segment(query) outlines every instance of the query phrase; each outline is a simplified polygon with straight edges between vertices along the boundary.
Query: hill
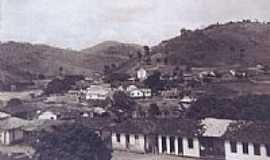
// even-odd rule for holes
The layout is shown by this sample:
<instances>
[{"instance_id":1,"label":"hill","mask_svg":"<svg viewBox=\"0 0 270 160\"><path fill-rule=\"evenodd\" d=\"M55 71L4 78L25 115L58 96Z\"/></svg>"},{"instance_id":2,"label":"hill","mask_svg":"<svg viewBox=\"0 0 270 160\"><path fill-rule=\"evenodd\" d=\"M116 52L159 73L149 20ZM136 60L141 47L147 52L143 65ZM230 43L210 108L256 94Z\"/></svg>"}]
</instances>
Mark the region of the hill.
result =
<instances>
[{"instance_id":1,"label":"hill","mask_svg":"<svg viewBox=\"0 0 270 160\"><path fill-rule=\"evenodd\" d=\"M107 41L100 43L92 47L81 50L82 55L84 58L85 65L97 71L102 72L104 68L105 65L112 66L117 68L121 68L124 64L131 62L137 58L138 52L143 52L143 47L137 44L121 43L122 42L112 41Z\"/></svg>"},{"instance_id":2,"label":"hill","mask_svg":"<svg viewBox=\"0 0 270 160\"><path fill-rule=\"evenodd\" d=\"M127 44L116 42L111 42L107 41L82 51L76 51L48 46L49 45L44 45L25 43L12 42L0 43L0 81L4 82L19 81L19 80L34 79L40 75L51 76L55 76L60 74L60 72L67 74L76 74L91 75L97 72L103 73L104 65L110 65L114 64L118 66L128 60L132 59L136 52L140 51L141 47L139 45L131 44Z\"/></svg>"},{"instance_id":3,"label":"hill","mask_svg":"<svg viewBox=\"0 0 270 160\"><path fill-rule=\"evenodd\" d=\"M1 81L15 81L25 79L36 78L37 76L42 74L46 76L54 76L59 74L61 67L64 73L79 74L85 74L93 72L80 64L81 59L78 52L52 47L45 45L35 45L27 43L8 42L6 43L0 43L0 61Z\"/></svg>"},{"instance_id":4,"label":"hill","mask_svg":"<svg viewBox=\"0 0 270 160\"><path fill-rule=\"evenodd\" d=\"M224 24L215 24L203 29L192 30L182 29L180 35L171 39L163 41L158 45L152 48L152 55L160 54L164 57L168 58L170 64L175 65L191 65L197 67L209 67L233 65L249 66L260 63L267 64L270 62L270 24L268 23L251 22L247 19L242 22L231 22Z\"/></svg>"}]
</instances>

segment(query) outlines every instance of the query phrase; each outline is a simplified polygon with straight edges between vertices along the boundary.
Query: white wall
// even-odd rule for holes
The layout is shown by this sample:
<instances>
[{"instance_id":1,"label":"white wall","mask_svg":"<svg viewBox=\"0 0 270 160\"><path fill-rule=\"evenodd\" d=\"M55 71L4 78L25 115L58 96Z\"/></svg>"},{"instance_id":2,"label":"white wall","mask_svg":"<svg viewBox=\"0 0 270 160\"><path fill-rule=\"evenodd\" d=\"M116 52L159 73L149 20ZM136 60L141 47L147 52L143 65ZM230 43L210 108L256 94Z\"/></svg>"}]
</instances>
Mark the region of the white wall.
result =
<instances>
[{"instance_id":1,"label":"white wall","mask_svg":"<svg viewBox=\"0 0 270 160\"><path fill-rule=\"evenodd\" d=\"M113 149L122 150L126 150L126 139L124 134L120 134L120 142L117 142L117 134L116 133L112 133L112 147Z\"/></svg>"},{"instance_id":2,"label":"white wall","mask_svg":"<svg viewBox=\"0 0 270 160\"><path fill-rule=\"evenodd\" d=\"M145 142L144 135L140 134L138 134L138 139L135 139L135 134L129 134L129 144L127 144L126 135L127 134L120 134L120 142L117 142L117 135L116 133L112 133L112 149L119 150L125 150L133 152L141 153L145 153Z\"/></svg>"},{"instance_id":3,"label":"white wall","mask_svg":"<svg viewBox=\"0 0 270 160\"><path fill-rule=\"evenodd\" d=\"M270 160L270 157L267 156L266 151L265 145L261 144L260 148L261 154L262 155L254 155L254 147L252 143L249 143L248 145L248 149L249 153L248 154L244 154L243 151L242 142L237 142L237 151L236 153L232 153L231 150L231 146L229 141L225 141L225 159L228 160Z\"/></svg>"},{"instance_id":4,"label":"white wall","mask_svg":"<svg viewBox=\"0 0 270 160\"><path fill-rule=\"evenodd\" d=\"M38 116L38 119L43 120L57 120L57 115L53 113L48 111L49 112L45 112Z\"/></svg>"},{"instance_id":5,"label":"white wall","mask_svg":"<svg viewBox=\"0 0 270 160\"><path fill-rule=\"evenodd\" d=\"M130 134L130 139L129 150L135 152L145 153L145 147L146 141L145 143L144 135L140 134L136 135L138 136L138 139L135 139L135 134Z\"/></svg>"},{"instance_id":6,"label":"white wall","mask_svg":"<svg viewBox=\"0 0 270 160\"><path fill-rule=\"evenodd\" d=\"M200 157L200 146L198 138L193 138L193 148L189 148L188 145L188 138L184 137L183 140L183 154L184 156L193 157Z\"/></svg>"},{"instance_id":7,"label":"white wall","mask_svg":"<svg viewBox=\"0 0 270 160\"><path fill-rule=\"evenodd\" d=\"M200 157L200 147L199 140L196 138L192 138L193 140L193 148L189 148L188 145L188 138L184 137L183 139L182 137L182 143L183 153L178 153L178 143L181 143L181 141L178 141L178 137L175 137L173 144L175 149L175 153L170 153L170 144L169 136L165 136L159 135L158 138L158 149L160 154L162 154L162 137L166 137L166 145L167 151L164 152L167 154L172 154L184 156L189 157Z\"/></svg>"}]
</instances>

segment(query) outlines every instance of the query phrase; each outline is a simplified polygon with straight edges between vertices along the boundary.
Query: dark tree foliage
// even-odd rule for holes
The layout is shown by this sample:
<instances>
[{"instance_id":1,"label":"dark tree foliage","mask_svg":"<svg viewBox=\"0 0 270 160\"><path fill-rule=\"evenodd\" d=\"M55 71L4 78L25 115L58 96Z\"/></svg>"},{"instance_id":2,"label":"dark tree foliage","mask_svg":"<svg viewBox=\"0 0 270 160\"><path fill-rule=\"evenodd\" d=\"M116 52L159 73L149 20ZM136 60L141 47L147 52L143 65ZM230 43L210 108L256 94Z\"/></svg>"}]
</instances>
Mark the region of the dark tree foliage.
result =
<instances>
[{"instance_id":1,"label":"dark tree foliage","mask_svg":"<svg viewBox=\"0 0 270 160\"><path fill-rule=\"evenodd\" d=\"M138 51L137 53L137 57L140 59L142 59L142 53Z\"/></svg>"},{"instance_id":2,"label":"dark tree foliage","mask_svg":"<svg viewBox=\"0 0 270 160\"><path fill-rule=\"evenodd\" d=\"M248 96L243 96L232 99L219 98L214 96L201 98L190 107L185 115L189 118L196 118L198 119L208 117L221 118L225 119L248 120L270 120L270 106L269 108L270 100L270 96L266 95L246 95Z\"/></svg>"},{"instance_id":3,"label":"dark tree foliage","mask_svg":"<svg viewBox=\"0 0 270 160\"><path fill-rule=\"evenodd\" d=\"M148 110L148 113L150 117L153 117L158 116L162 113L161 112L157 104L156 103L152 103L151 105L150 103L150 106Z\"/></svg>"},{"instance_id":4,"label":"dark tree foliage","mask_svg":"<svg viewBox=\"0 0 270 160\"><path fill-rule=\"evenodd\" d=\"M72 86L76 84L76 82L84 78L82 77L84 76L65 76L64 79L58 79L58 78L53 80L50 82L48 84L44 91L45 91L46 96L47 95L52 94L62 93L66 92L72 88Z\"/></svg>"},{"instance_id":5,"label":"dark tree foliage","mask_svg":"<svg viewBox=\"0 0 270 160\"><path fill-rule=\"evenodd\" d=\"M109 109L115 114L117 122L118 121L122 121L131 118L132 114L136 109L136 103L133 99L128 96L123 92L122 91L118 91L113 94L113 107Z\"/></svg>"},{"instance_id":6,"label":"dark tree foliage","mask_svg":"<svg viewBox=\"0 0 270 160\"><path fill-rule=\"evenodd\" d=\"M130 112L133 111L136 104L134 100L125 94L124 92L120 91L116 91L113 95L113 104L114 108L121 109L121 110Z\"/></svg>"},{"instance_id":7,"label":"dark tree foliage","mask_svg":"<svg viewBox=\"0 0 270 160\"><path fill-rule=\"evenodd\" d=\"M111 68L114 69L118 66L117 65L113 63L112 65L111 63Z\"/></svg>"},{"instance_id":8,"label":"dark tree foliage","mask_svg":"<svg viewBox=\"0 0 270 160\"><path fill-rule=\"evenodd\" d=\"M59 93L63 93L67 91L71 88L71 86L66 84L65 82L64 84L64 81L60 79L55 79L50 82L48 84L44 91L45 94L47 95Z\"/></svg>"},{"instance_id":9,"label":"dark tree foliage","mask_svg":"<svg viewBox=\"0 0 270 160\"><path fill-rule=\"evenodd\" d=\"M143 49L144 47L144 52L146 56L149 56L150 54L150 50L149 46L144 46Z\"/></svg>"},{"instance_id":10,"label":"dark tree foliage","mask_svg":"<svg viewBox=\"0 0 270 160\"><path fill-rule=\"evenodd\" d=\"M35 148L37 152L36 156L37 160L111 160L111 150L107 148L105 144L100 137L90 130L78 124L74 125L68 124L70 125L65 125L57 128L52 132L47 132L43 131L43 132L37 134L37 140L33 140L29 143Z\"/></svg>"},{"instance_id":11,"label":"dark tree foliage","mask_svg":"<svg viewBox=\"0 0 270 160\"><path fill-rule=\"evenodd\" d=\"M46 78L47 77L43 74L38 74L38 79L42 80Z\"/></svg>"},{"instance_id":12,"label":"dark tree foliage","mask_svg":"<svg viewBox=\"0 0 270 160\"><path fill-rule=\"evenodd\" d=\"M167 65L168 65L168 57L165 57L164 60L164 64Z\"/></svg>"},{"instance_id":13,"label":"dark tree foliage","mask_svg":"<svg viewBox=\"0 0 270 160\"><path fill-rule=\"evenodd\" d=\"M112 83L116 81L122 82L127 81L130 77L131 76L125 73L110 73L112 74L108 74L105 78L105 82Z\"/></svg>"},{"instance_id":14,"label":"dark tree foliage","mask_svg":"<svg viewBox=\"0 0 270 160\"><path fill-rule=\"evenodd\" d=\"M158 91L163 89L164 88L164 84L160 79L161 73L159 72L155 72L155 73L149 76L144 82L145 85L150 88L153 92L153 93L157 93Z\"/></svg>"},{"instance_id":15,"label":"dark tree foliage","mask_svg":"<svg viewBox=\"0 0 270 160\"><path fill-rule=\"evenodd\" d=\"M104 74L106 74L110 73L111 69L109 65L105 65L104 68Z\"/></svg>"},{"instance_id":16,"label":"dark tree foliage","mask_svg":"<svg viewBox=\"0 0 270 160\"><path fill-rule=\"evenodd\" d=\"M23 104L22 100L17 98L13 98L8 101L6 106L9 107L14 106L18 106Z\"/></svg>"},{"instance_id":17,"label":"dark tree foliage","mask_svg":"<svg viewBox=\"0 0 270 160\"><path fill-rule=\"evenodd\" d=\"M158 57L156 60L156 63L160 63L161 61L160 57L159 59Z\"/></svg>"}]
</instances>

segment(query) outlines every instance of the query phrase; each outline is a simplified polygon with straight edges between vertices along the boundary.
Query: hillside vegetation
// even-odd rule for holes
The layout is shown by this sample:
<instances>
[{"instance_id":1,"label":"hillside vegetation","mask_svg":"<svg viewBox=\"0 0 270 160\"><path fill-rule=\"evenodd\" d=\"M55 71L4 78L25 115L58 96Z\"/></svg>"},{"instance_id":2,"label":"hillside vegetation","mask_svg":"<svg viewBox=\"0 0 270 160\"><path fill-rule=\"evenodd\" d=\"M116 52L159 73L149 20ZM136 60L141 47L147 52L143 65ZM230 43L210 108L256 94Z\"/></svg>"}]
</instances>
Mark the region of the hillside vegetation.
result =
<instances>
[{"instance_id":1,"label":"hillside vegetation","mask_svg":"<svg viewBox=\"0 0 270 160\"><path fill-rule=\"evenodd\" d=\"M163 41L158 45L152 48L152 52L154 55L159 53L168 58L170 64L177 65L185 64L186 65L190 65L198 67L207 67L231 65L240 65L244 66L253 65L260 63L264 63L266 64L270 62L270 24L255 22L251 22L247 20L242 22L231 22L224 24L220 24L210 25L209 27L192 31L193 30L182 29L180 35L174 38Z\"/></svg>"},{"instance_id":2,"label":"hillside vegetation","mask_svg":"<svg viewBox=\"0 0 270 160\"><path fill-rule=\"evenodd\" d=\"M0 78L1 82L8 82L29 79L36 79L39 75L50 76L56 76L60 74L75 74L90 75L96 72L103 72L104 66L106 64L113 64L118 65L133 57L129 55L131 55L140 50L138 45L129 45L125 46L125 44L116 42L112 42L108 46L108 42L102 43L92 48L89 48L81 52L58 48L45 45L35 45L28 43L8 42L6 43L0 43L0 69L1 73Z\"/></svg>"}]
</instances>

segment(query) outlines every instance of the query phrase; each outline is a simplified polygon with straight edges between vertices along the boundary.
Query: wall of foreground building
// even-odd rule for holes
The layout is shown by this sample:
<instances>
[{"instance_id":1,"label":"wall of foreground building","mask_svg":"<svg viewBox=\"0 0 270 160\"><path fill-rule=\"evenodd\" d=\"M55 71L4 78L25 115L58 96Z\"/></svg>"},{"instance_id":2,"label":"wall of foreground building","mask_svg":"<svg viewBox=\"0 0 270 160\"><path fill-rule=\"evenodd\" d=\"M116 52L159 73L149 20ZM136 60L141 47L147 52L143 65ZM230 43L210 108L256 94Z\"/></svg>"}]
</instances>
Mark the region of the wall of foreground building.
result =
<instances>
[{"instance_id":1,"label":"wall of foreground building","mask_svg":"<svg viewBox=\"0 0 270 160\"><path fill-rule=\"evenodd\" d=\"M135 152L140 153L145 153L146 151L146 147L147 143L145 138L144 135L140 134L126 134L120 133L122 134L112 133L112 148L118 150L123 150Z\"/></svg>"},{"instance_id":2,"label":"wall of foreground building","mask_svg":"<svg viewBox=\"0 0 270 160\"><path fill-rule=\"evenodd\" d=\"M254 152L254 145L252 143L248 143L248 153L244 153L243 150L243 143L241 142L237 142L236 145L236 152L232 152L231 147L230 141L225 141L225 159L228 160L270 160L270 156L267 156L266 148L265 145L261 144L260 145L260 155L255 155Z\"/></svg>"},{"instance_id":3,"label":"wall of foreground building","mask_svg":"<svg viewBox=\"0 0 270 160\"><path fill-rule=\"evenodd\" d=\"M200 156L200 146L198 138L192 138L173 136L165 136L159 135L158 138L158 148L159 154L169 154L179 156L194 157L199 158ZM189 139L192 143L192 146L189 145ZM174 148L173 150L172 152L172 147ZM181 148L183 149L180 149Z\"/></svg>"}]
</instances>

